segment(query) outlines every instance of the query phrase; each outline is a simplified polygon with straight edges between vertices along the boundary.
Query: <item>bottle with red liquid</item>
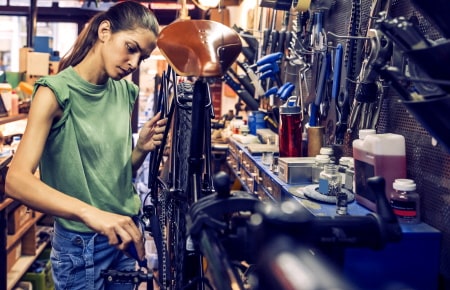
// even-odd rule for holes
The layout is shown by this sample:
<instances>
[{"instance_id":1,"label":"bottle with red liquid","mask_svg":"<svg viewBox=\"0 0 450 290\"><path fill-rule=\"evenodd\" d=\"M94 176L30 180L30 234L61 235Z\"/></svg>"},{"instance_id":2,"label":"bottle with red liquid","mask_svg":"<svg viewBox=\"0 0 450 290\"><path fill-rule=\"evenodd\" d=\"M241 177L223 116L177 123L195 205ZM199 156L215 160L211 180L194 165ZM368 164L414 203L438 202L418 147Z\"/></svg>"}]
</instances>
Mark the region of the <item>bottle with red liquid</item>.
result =
<instances>
[{"instance_id":1,"label":"bottle with red liquid","mask_svg":"<svg viewBox=\"0 0 450 290\"><path fill-rule=\"evenodd\" d=\"M374 176L382 176L385 180L385 191L387 199L393 190L392 186L395 179L402 178L406 178L406 166L405 141L402 135L390 133L379 134L373 133L368 134L360 131L360 138L353 141L354 173L355 186L354 191L356 201L375 212L376 210L374 193L370 191L367 185L367 179Z\"/></svg>"},{"instance_id":2,"label":"bottle with red liquid","mask_svg":"<svg viewBox=\"0 0 450 290\"><path fill-rule=\"evenodd\" d=\"M280 106L279 140L279 157L302 157L302 121L301 108L297 104L297 97L290 97L284 105Z\"/></svg>"}]
</instances>

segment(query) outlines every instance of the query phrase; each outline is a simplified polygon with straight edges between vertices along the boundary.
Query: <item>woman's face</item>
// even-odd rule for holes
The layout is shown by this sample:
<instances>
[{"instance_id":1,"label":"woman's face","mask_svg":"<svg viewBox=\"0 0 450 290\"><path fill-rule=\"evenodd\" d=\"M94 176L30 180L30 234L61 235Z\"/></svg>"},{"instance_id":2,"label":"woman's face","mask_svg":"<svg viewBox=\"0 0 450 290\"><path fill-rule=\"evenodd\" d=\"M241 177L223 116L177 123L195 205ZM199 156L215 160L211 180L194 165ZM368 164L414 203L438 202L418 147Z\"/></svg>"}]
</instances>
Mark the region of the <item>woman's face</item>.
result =
<instances>
[{"instance_id":1,"label":"woman's face","mask_svg":"<svg viewBox=\"0 0 450 290\"><path fill-rule=\"evenodd\" d=\"M118 80L128 75L137 69L142 61L148 58L156 46L156 36L152 31L140 28L139 29L128 31L121 31L110 35L103 47L103 60L106 72L112 79Z\"/></svg>"}]
</instances>

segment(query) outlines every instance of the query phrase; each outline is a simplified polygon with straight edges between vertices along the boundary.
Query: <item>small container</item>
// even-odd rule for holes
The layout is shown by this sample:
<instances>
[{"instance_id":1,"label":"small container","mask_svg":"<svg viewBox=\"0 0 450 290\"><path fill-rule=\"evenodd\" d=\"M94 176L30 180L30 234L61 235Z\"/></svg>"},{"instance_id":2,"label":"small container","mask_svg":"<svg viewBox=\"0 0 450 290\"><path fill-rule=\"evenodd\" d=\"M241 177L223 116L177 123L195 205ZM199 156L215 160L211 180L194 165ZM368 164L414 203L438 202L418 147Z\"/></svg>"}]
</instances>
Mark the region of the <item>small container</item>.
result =
<instances>
[{"instance_id":1,"label":"small container","mask_svg":"<svg viewBox=\"0 0 450 290\"><path fill-rule=\"evenodd\" d=\"M12 153L14 154L16 151L18 146L19 146L21 139L21 137L19 136L13 136L12 143L11 141L10 148Z\"/></svg>"},{"instance_id":2,"label":"small container","mask_svg":"<svg viewBox=\"0 0 450 290\"><path fill-rule=\"evenodd\" d=\"M343 187L348 190L353 192L355 184L354 175L354 159L350 157L349 158L347 162L348 167L345 171L345 183L343 180Z\"/></svg>"},{"instance_id":3,"label":"small container","mask_svg":"<svg viewBox=\"0 0 450 290\"><path fill-rule=\"evenodd\" d=\"M320 155L320 154L315 156L315 163L312 167L312 182L315 183L319 183L319 181L320 173L323 171L324 167L325 164L329 164L330 162L329 156L325 155Z\"/></svg>"},{"instance_id":4,"label":"small container","mask_svg":"<svg viewBox=\"0 0 450 290\"><path fill-rule=\"evenodd\" d=\"M354 163L355 167L354 172L355 185L354 190L356 202L375 212L376 212L375 195L369 188L367 182L368 178L375 176L382 176L385 180L385 189L386 197L389 199L390 194L393 190L392 186L395 179L402 178L406 178L406 154L405 139L402 135L391 133L375 134L369 130L360 130L359 139L352 141Z\"/></svg>"},{"instance_id":5,"label":"small container","mask_svg":"<svg viewBox=\"0 0 450 290\"><path fill-rule=\"evenodd\" d=\"M390 200L391 206L397 218L400 223L415 224L420 223L420 197L416 190L416 185L413 179L396 179L393 184L394 191L391 193Z\"/></svg>"},{"instance_id":6,"label":"small container","mask_svg":"<svg viewBox=\"0 0 450 290\"><path fill-rule=\"evenodd\" d=\"M240 134L244 135L244 136L248 135L250 131L248 125L243 124L243 125L240 126L239 130Z\"/></svg>"},{"instance_id":7,"label":"small container","mask_svg":"<svg viewBox=\"0 0 450 290\"><path fill-rule=\"evenodd\" d=\"M342 182L341 176L338 170L338 166L334 164L324 164L324 170L320 173L319 182L319 189L318 191L322 194L330 196L337 196L341 192Z\"/></svg>"},{"instance_id":8,"label":"small container","mask_svg":"<svg viewBox=\"0 0 450 290\"><path fill-rule=\"evenodd\" d=\"M262 164L272 167L271 166L273 165L274 153L273 151L269 151L265 152L262 152L262 160L261 158Z\"/></svg>"},{"instance_id":9,"label":"small container","mask_svg":"<svg viewBox=\"0 0 450 290\"><path fill-rule=\"evenodd\" d=\"M312 177L312 167L315 163L315 157L279 157L278 160L278 177L284 182L290 184L294 184L311 183Z\"/></svg>"},{"instance_id":10,"label":"small container","mask_svg":"<svg viewBox=\"0 0 450 290\"><path fill-rule=\"evenodd\" d=\"M239 134L240 132L240 126L245 124L242 116L236 116L234 120L232 120L230 124L231 126L232 132L235 134Z\"/></svg>"},{"instance_id":11,"label":"small container","mask_svg":"<svg viewBox=\"0 0 450 290\"><path fill-rule=\"evenodd\" d=\"M12 91L11 96L11 106L10 115L13 116L18 115L19 113L19 97L15 91Z\"/></svg>"},{"instance_id":12,"label":"small container","mask_svg":"<svg viewBox=\"0 0 450 290\"><path fill-rule=\"evenodd\" d=\"M347 193L341 191L337 193L336 198L336 214L341 215L347 215L348 211L348 198Z\"/></svg>"},{"instance_id":13,"label":"small container","mask_svg":"<svg viewBox=\"0 0 450 290\"><path fill-rule=\"evenodd\" d=\"M280 157L302 157L302 119L301 108L296 103L296 97L290 97L286 103L279 108L280 116L279 131L278 129L279 139L279 153Z\"/></svg>"},{"instance_id":14,"label":"small container","mask_svg":"<svg viewBox=\"0 0 450 290\"><path fill-rule=\"evenodd\" d=\"M333 148L329 147L321 147L319 153L321 155L328 155L330 159L331 163L336 163L335 157L334 156L334 152Z\"/></svg>"},{"instance_id":15,"label":"small container","mask_svg":"<svg viewBox=\"0 0 450 290\"><path fill-rule=\"evenodd\" d=\"M344 186L345 182L345 177L346 177L345 173L348 168L348 162L350 157L341 157L339 160L338 166L338 170L341 175L342 179L342 183Z\"/></svg>"}]
</instances>

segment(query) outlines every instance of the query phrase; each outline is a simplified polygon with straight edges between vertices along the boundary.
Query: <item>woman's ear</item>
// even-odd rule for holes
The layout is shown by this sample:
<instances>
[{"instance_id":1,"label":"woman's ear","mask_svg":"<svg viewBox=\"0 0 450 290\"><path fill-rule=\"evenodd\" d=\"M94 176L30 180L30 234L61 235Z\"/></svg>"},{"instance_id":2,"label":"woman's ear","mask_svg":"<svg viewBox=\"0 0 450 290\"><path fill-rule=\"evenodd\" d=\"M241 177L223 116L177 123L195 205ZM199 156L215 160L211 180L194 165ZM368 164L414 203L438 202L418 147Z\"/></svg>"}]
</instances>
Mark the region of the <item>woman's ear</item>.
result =
<instances>
[{"instance_id":1,"label":"woman's ear","mask_svg":"<svg viewBox=\"0 0 450 290\"><path fill-rule=\"evenodd\" d=\"M105 20L101 22L98 29L98 37L101 42L105 42L109 37L111 33L110 26L110 22L107 20Z\"/></svg>"}]
</instances>

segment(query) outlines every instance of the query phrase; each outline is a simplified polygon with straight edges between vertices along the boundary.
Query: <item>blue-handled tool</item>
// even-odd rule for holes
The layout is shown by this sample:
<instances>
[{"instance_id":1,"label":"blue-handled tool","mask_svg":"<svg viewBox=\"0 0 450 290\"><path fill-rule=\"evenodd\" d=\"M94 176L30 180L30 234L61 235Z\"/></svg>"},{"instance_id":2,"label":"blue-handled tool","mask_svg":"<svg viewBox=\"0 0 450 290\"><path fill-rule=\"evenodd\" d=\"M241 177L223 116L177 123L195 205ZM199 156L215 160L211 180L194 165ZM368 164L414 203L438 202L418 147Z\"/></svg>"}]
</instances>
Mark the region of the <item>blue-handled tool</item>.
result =
<instances>
[{"instance_id":1,"label":"blue-handled tool","mask_svg":"<svg viewBox=\"0 0 450 290\"><path fill-rule=\"evenodd\" d=\"M327 115L325 126L325 136L329 139L327 143L331 145L336 143L336 125L339 115L339 119L341 113L337 105L337 101L336 100L339 94L342 68L343 54L343 49L342 44L339 43L336 47L335 52L335 56L333 68L333 75L331 96L331 100L329 109Z\"/></svg>"},{"instance_id":2,"label":"blue-handled tool","mask_svg":"<svg viewBox=\"0 0 450 290\"><path fill-rule=\"evenodd\" d=\"M268 63L273 63L278 61L282 59L283 53L281 52L276 52L271 54L270 54L263 57L259 59L256 63L258 67L264 65Z\"/></svg>"},{"instance_id":3,"label":"blue-handled tool","mask_svg":"<svg viewBox=\"0 0 450 290\"><path fill-rule=\"evenodd\" d=\"M258 67L257 73L263 73L270 70L271 71L275 73L279 72L280 70L278 65L275 61L274 63L268 63Z\"/></svg>"},{"instance_id":4,"label":"blue-handled tool","mask_svg":"<svg viewBox=\"0 0 450 290\"><path fill-rule=\"evenodd\" d=\"M325 91L327 71L328 68L327 53L326 51L322 51L319 55L320 55L319 59L321 61L319 69L319 77L317 81L315 98L311 105L309 125L312 126L317 126L318 120L319 110L320 104L323 98L323 95Z\"/></svg>"},{"instance_id":5,"label":"blue-handled tool","mask_svg":"<svg viewBox=\"0 0 450 290\"><path fill-rule=\"evenodd\" d=\"M295 88L294 84L287 82L281 87L280 88L277 92L277 94L282 101L285 101L291 96L292 92Z\"/></svg>"}]
</instances>

